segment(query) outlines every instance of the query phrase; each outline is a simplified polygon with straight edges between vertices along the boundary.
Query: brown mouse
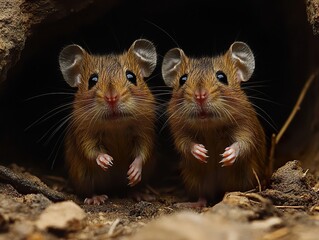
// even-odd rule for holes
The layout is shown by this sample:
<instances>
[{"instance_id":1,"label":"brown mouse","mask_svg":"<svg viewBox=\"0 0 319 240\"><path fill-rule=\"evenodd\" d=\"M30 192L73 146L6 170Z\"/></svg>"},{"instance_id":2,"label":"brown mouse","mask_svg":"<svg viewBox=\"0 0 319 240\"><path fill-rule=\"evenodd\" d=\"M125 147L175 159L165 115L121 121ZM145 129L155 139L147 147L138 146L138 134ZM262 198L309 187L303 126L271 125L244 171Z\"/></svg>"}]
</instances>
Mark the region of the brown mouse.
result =
<instances>
[{"instance_id":1,"label":"brown mouse","mask_svg":"<svg viewBox=\"0 0 319 240\"><path fill-rule=\"evenodd\" d=\"M78 45L68 45L60 52L59 59L60 69L66 82L72 87L77 87L71 115L65 141L65 157L70 181L78 194L86 198L84 202L88 204L101 204L109 197L105 194L121 192L136 185L142 180L146 180L151 173L154 164L153 155L155 131L153 126L156 118L155 109L155 99L144 79L150 76L156 66L157 58L156 50L152 42L145 39L138 39L131 45L129 49L121 54L93 55L88 53Z\"/></svg>"},{"instance_id":2,"label":"brown mouse","mask_svg":"<svg viewBox=\"0 0 319 240\"><path fill-rule=\"evenodd\" d=\"M162 75L166 85L172 88L172 96L168 104L168 122L173 138L175 147L181 156L181 174L186 188L192 197L198 198L198 202L189 202L180 205L189 207L202 207L207 205L207 201L212 200L228 191L245 191L254 188L257 184L257 175L260 180L264 179L265 175L266 142L263 128L252 105L241 87L241 83L249 80L255 68L255 62L253 53L247 44L240 42L234 42L230 47L227 52L222 55L212 57L190 58L179 48L171 49L165 54L162 65Z\"/></svg>"}]
</instances>

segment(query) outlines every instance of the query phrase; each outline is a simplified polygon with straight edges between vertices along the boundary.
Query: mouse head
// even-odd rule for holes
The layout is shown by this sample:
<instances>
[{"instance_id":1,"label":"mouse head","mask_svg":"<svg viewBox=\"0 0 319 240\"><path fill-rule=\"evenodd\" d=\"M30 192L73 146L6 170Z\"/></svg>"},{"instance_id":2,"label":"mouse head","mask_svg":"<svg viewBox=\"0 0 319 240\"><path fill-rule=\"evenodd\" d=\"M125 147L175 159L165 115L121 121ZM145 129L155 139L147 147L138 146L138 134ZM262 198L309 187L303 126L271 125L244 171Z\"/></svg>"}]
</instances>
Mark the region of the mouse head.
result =
<instances>
[{"instance_id":1,"label":"mouse head","mask_svg":"<svg viewBox=\"0 0 319 240\"><path fill-rule=\"evenodd\" d=\"M255 68L255 63L254 56L248 45L243 42L234 42L226 53L222 56L214 58L191 59L187 57L183 50L179 48L174 48L170 50L165 54L162 65L162 76L167 86L175 88L178 88L185 83L189 76L193 74L194 78L198 78L196 68L200 68L216 74L210 76L211 79L215 79L218 81L225 82L227 77L225 72L230 73L230 82L235 84L249 80Z\"/></svg>"},{"instance_id":2,"label":"mouse head","mask_svg":"<svg viewBox=\"0 0 319 240\"><path fill-rule=\"evenodd\" d=\"M240 104L246 100L246 96L240 88L240 84L250 79L253 73L255 66L254 56L248 45L242 42L234 42L225 54L215 57L211 57L191 58L187 56L182 49L178 48L171 49L165 54L162 65L162 75L166 85L173 88L172 101L178 105L187 109L190 116L223 116L219 109L228 108L233 108L236 103ZM232 112L232 109L228 109L227 112Z\"/></svg>"},{"instance_id":3,"label":"mouse head","mask_svg":"<svg viewBox=\"0 0 319 240\"><path fill-rule=\"evenodd\" d=\"M131 46L127 52L122 55L96 56L88 54L83 48L75 44L66 46L60 53L59 60L60 69L66 82L72 87L79 87L84 84L87 89L91 83L91 85L95 85L99 81L99 76L91 77L95 79L90 83L90 79L91 75L99 75L99 72L102 72L101 67L109 69L117 67L116 63L125 65L123 66L119 65L118 67L124 67L123 72L131 72L127 69L130 67L135 68L138 75L137 81L142 79L145 77L149 77L155 68L157 59L155 47L150 41L143 39L137 39ZM124 74L128 81L132 81L133 80L126 76L130 74ZM90 73L90 69L92 73L88 78L85 78L87 73ZM106 66L98 66L105 62ZM122 59L126 62L121 62Z\"/></svg>"},{"instance_id":4,"label":"mouse head","mask_svg":"<svg viewBox=\"0 0 319 240\"><path fill-rule=\"evenodd\" d=\"M60 69L65 80L71 87L77 87L78 89L76 96L77 102L85 104L91 108L96 108L103 109L103 113L107 115L111 114L115 115L123 113L123 115L132 113L134 107L140 104L152 103L153 98L147 85L143 79L149 77L156 66L157 56L154 44L145 39L138 39L131 45L129 49L121 54L93 55L86 52L83 48L78 45L71 45L67 46L60 52L59 59Z\"/></svg>"}]
</instances>

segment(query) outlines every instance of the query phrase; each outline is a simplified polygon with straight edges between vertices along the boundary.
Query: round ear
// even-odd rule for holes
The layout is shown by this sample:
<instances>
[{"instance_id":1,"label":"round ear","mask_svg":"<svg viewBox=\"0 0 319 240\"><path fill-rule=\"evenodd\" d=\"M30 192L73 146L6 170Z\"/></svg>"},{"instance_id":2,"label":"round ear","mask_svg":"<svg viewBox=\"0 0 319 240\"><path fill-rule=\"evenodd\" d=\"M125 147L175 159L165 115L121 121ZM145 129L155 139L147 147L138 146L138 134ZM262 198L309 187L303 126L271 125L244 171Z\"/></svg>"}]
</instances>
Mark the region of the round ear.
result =
<instances>
[{"instance_id":1,"label":"round ear","mask_svg":"<svg viewBox=\"0 0 319 240\"><path fill-rule=\"evenodd\" d=\"M155 69L157 61L157 55L155 47L152 42L149 41L145 39L139 39L135 41L134 41L128 51L129 53L133 53L135 55L139 65L140 65L143 77L149 77Z\"/></svg>"},{"instance_id":2,"label":"round ear","mask_svg":"<svg viewBox=\"0 0 319 240\"><path fill-rule=\"evenodd\" d=\"M229 51L232 58L233 59L238 70L238 76L240 81L245 81L249 80L253 73L255 68L255 61L254 56L251 50L247 44L243 42L234 42L230 47Z\"/></svg>"},{"instance_id":3,"label":"round ear","mask_svg":"<svg viewBox=\"0 0 319 240\"><path fill-rule=\"evenodd\" d=\"M84 54L86 53L84 49L77 45L73 44L74 45L69 45L62 49L59 55L59 63L60 69L65 80L71 87L76 87L80 84L81 80L80 71L80 66L83 59Z\"/></svg>"},{"instance_id":4,"label":"round ear","mask_svg":"<svg viewBox=\"0 0 319 240\"><path fill-rule=\"evenodd\" d=\"M164 81L167 86L171 87L173 86L173 82L180 68L181 63L183 58L186 57L182 49L178 48L173 48L166 53L163 59L162 66L162 74Z\"/></svg>"}]
</instances>

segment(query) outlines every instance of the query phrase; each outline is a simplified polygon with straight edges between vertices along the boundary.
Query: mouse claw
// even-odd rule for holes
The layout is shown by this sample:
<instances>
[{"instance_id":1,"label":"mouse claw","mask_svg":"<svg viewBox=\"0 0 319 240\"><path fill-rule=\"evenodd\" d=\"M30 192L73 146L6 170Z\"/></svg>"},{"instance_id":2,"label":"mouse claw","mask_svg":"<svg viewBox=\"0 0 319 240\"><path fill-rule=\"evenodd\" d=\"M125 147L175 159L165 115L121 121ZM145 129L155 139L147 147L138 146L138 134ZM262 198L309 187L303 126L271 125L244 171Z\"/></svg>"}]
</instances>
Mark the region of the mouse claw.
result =
<instances>
[{"instance_id":1,"label":"mouse claw","mask_svg":"<svg viewBox=\"0 0 319 240\"><path fill-rule=\"evenodd\" d=\"M206 149L204 145L200 144L197 144L193 143L191 148L191 152L194 157L200 161L200 162L207 163L207 159L209 156L207 154L208 150Z\"/></svg>"},{"instance_id":2,"label":"mouse claw","mask_svg":"<svg viewBox=\"0 0 319 240\"><path fill-rule=\"evenodd\" d=\"M237 141L230 146L226 148L225 147L225 151L223 154L219 154L224 158L218 163L220 163L223 165L220 167L230 166L234 164L239 154L239 145Z\"/></svg>"},{"instance_id":3,"label":"mouse claw","mask_svg":"<svg viewBox=\"0 0 319 240\"><path fill-rule=\"evenodd\" d=\"M109 167L113 166L113 159L110 155L102 153L100 153L96 159L97 164L102 168L102 170L106 171Z\"/></svg>"},{"instance_id":4,"label":"mouse claw","mask_svg":"<svg viewBox=\"0 0 319 240\"><path fill-rule=\"evenodd\" d=\"M96 195L89 198L85 198L84 203L84 204L91 205L99 205L103 204L107 201L108 197L107 195Z\"/></svg>"},{"instance_id":5,"label":"mouse claw","mask_svg":"<svg viewBox=\"0 0 319 240\"><path fill-rule=\"evenodd\" d=\"M141 157L139 156L135 158L135 159L130 166L128 172L127 171L128 179L129 181L128 186L132 187L139 183L141 181L142 175L142 164L143 162Z\"/></svg>"}]
</instances>

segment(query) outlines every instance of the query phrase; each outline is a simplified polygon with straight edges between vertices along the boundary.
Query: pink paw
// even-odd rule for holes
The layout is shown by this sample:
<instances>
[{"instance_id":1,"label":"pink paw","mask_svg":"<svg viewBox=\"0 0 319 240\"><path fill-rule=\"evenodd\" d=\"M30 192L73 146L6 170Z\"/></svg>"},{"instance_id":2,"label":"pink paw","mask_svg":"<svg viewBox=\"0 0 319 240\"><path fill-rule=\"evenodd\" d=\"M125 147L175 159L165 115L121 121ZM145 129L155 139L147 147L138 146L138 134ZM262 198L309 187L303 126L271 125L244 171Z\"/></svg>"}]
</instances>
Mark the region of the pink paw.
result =
<instances>
[{"instance_id":1,"label":"pink paw","mask_svg":"<svg viewBox=\"0 0 319 240\"><path fill-rule=\"evenodd\" d=\"M113 159L110 155L102 153L100 153L96 159L97 164L105 171L111 166L113 165Z\"/></svg>"},{"instance_id":2,"label":"pink paw","mask_svg":"<svg viewBox=\"0 0 319 240\"><path fill-rule=\"evenodd\" d=\"M206 157L207 158L208 158L207 154L208 150L206 149L204 145L200 144L197 144L193 143L191 148L191 152L193 156L201 162L206 163L207 163Z\"/></svg>"},{"instance_id":3,"label":"pink paw","mask_svg":"<svg viewBox=\"0 0 319 240\"><path fill-rule=\"evenodd\" d=\"M128 185L132 187L134 186L141 181L142 173L142 158L139 156L135 158L135 159L129 167L129 169L127 173L129 181L129 183Z\"/></svg>"},{"instance_id":4,"label":"pink paw","mask_svg":"<svg viewBox=\"0 0 319 240\"><path fill-rule=\"evenodd\" d=\"M226 148L225 147L225 152L222 154L220 155L224 158L218 163L222 163L222 167L227 166L229 166L233 165L237 158L239 154L239 145L237 141L230 146Z\"/></svg>"},{"instance_id":5,"label":"pink paw","mask_svg":"<svg viewBox=\"0 0 319 240\"><path fill-rule=\"evenodd\" d=\"M106 195L97 195L95 196L94 196L90 198L86 198L84 201L85 204L92 205L100 205L104 203L105 203L108 198L108 196Z\"/></svg>"}]
</instances>

